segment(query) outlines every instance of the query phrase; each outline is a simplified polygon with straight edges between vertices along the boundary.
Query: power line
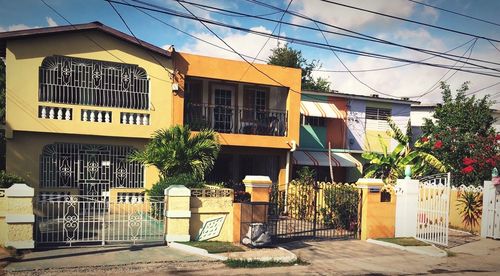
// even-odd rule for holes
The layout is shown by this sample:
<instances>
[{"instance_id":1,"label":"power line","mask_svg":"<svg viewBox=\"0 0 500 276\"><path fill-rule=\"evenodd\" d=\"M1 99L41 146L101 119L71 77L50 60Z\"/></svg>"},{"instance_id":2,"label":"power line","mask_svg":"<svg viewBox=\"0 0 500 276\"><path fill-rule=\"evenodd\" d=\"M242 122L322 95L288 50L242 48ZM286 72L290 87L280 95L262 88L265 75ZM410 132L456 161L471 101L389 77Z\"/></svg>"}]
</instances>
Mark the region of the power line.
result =
<instances>
[{"instance_id":1,"label":"power line","mask_svg":"<svg viewBox=\"0 0 500 276\"><path fill-rule=\"evenodd\" d=\"M270 76L269 75L258 68L252 63L250 62L243 56L233 48L211 29L202 21L198 19L198 17L193 13L184 5L179 1L177 1L179 5L183 7L186 11L196 18L204 27L221 41L235 53L241 57L239 58L241 58L256 70L271 80L280 85L283 87L287 87L281 83ZM300 94L300 91L296 91L290 87L289 86L289 90Z\"/></svg>"},{"instance_id":2,"label":"power line","mask_svg":"<svg viewBox=\"0 0 500 276\"><path fill-rule=\"evenodd\" d=\"M345 4L329 0L320 0L320 1L328 3L353 9L369 13L375 14L381 16L390 18L404 21L429 27L446 31L468 36L480 38L486 40L494 41L496 42L500 42L500 40L495 39L469 33L461 31L448 28L435 25L404 18L375 11L366 9Z\"/></svg>"},{"instance_id":3,"label":"power line","mask_svg":"<svg viewBox=\"0 0 500 276\"><path fill-rule=\"evenodd\" d=\"M385 55L350 49L344 47L325 45L327 44L308 41L301 39L282 36L280 38L292 43L294 43L316 48L329 50L333 48L340 52L356 55L382 59L386 59L396 61L412 63L442 68L449 68L449 66L445 65L414 61L412 60ZM212 20L197 17L195 18L174 12L162 9L160 10L116 1L112 0L107 0L115 3L135 7L161 13L169 14L170 15L195 20L214 25L233 29L262 36L270 37L270 36L275 38L279 36L271 34L250 29L231 25ZM489 76L494 77L500 77L494 74L461 69L460 71ZM500 71L490 68L485 68L491 70Z\"/></svg>"},{"instance_id":4,"label":"power line","mask_svg":"<svg viewBox=\"0 0 500 276\"><path fill-rule=\"evenodd\" d=\"M251 63L253 64L256 60L269 41L270 41L271 37L268 37L264 44L262 46L259 50L255 57L253 59ZM279 26L281 26L281 22L283 19L286 13L286 11L284 12L283 12L280 18L280 22L276 24L273 30L272 31L273 34ZM250 68L250 66L247 67L247 68L240 79L241 80L246 73L247 73ZM294 0L290 0L286 8L287 11L288 9ZM280 31L278 31L278 36L280 33ZM279 38L278 40L278 47L279 45Z\"/></svg>"},{"instance_id":5,"label":"power line","mask_svg":"<svg viewBox=\"0 0 500 276\"><path fill-rule=\"evenodd\" d=\"M322 31L328 33L372 42L404 48L419 52L438 56L445 59L456 61L457 60L450 57L458 57L457 55L447 54L444 57L442 52L419 48L401 44L378 38L368 35L343 28L324 22L313 19L302 14L281 9L281 8L255 0L249 1L268 7L272 7L279 11L285 12L301 18L344 31L358 35L357 36L326 30ZM242 15L251 16L251 15L244 13L211 6L183 0L178 1L195 6L210 7L210 8L226 12ZM295 27L317 31L317 29L308 26L286 22L279 21L272 19L253 16L252 17L266 21L281 23ZM490 63L500 65L500 63L472 58L471 60L487 63ZM132 1L152 6L156 6L154 5L145 3L140 0L132 0ZM486 69L490 69L490 68L471 63L468 64L477 66Z\"/></svg>"},{"instance_id":6,"label":"power line","mask_svg":"<svg viewBox=\"0 0 500 276\"><path fill-rule=\"evenodd\" d=\"M472 19L486 23L498 26L500 26L500 24L490 21L475 17L460 13L450 10L442 8L425 3L413 0L408 0L408 1L421 5L433 8L439 10L443 11L457 15L462 16L467 18Z\"/></svg>"},{"instance_id":7,"label":"power line","mask_svg":"<svg viewBox=\"0 0 500 276\"><path fill-rule=\"evenodd\" d=\"M124 63L126 63L126 62L117 56L101 45L91 37L85 33L82 33L82 35L102 50L104 51L116 59ZM40 0L41 2L51 10L65 21L76 30L78 30L78 28L73 24L63 15L50 5L46 2L44 0ZM165 82L172 82L169 80L167 80L150 74L151 77L158 80Z\"/></svg>"},{"instance_id":8,"label":"power line","mask_svg":"<svg viewBox=\"0 0 500 276\"><path fill-rule=\"evenodd\" d=\"M159 18L139 8L135 7L134 7L136 10L148 16L165 25L183 34L202 42L225 51L233 53L231 50L211 42L194 35L174 26L174 25L170 24ZM267 61L262 59L257 58L256 60L260 61L265 63ZM254 58L251 56L241 54L248 58Z\"/></svg>"},{"instance_id":9,"label":"power line","mask_svg":"<svg viewBox=\"0 0 500 276\"><path fill-rule=\"evenodd\" d=\"M419 96L418 96L417 100L428 94L432 93L437 87L438 89L438 85L441 81L452 69L448 69L446 73L424 93ZM465 56L469 51L469 55L468 57L469 59L472 54L472 51L478 39L476 38L469 48L464 52L463 56ZM454 73L447 78L444 82L446 82L454 76L458 71L455 71ZM465 64L461 65L464 66ZM458 62L455 64L456 65Z\"/></svg>"},{"instance_id":10,"label":"power line","mask_svg":"<svg viewBox=\"0 0 500 276\"><path fill-rule=\"evenodd\" d=\"M114 6L111 2L108 1L108 2L111 7L119 17L123 23L130 33L141 46L143 46L142 42L138 39L134 33L128 25L125 20L119 12ZM153 58L167 73L173 77L173 72L170 72L155 56L148 51L149 56Z\"/></svg>"}]
</instances>

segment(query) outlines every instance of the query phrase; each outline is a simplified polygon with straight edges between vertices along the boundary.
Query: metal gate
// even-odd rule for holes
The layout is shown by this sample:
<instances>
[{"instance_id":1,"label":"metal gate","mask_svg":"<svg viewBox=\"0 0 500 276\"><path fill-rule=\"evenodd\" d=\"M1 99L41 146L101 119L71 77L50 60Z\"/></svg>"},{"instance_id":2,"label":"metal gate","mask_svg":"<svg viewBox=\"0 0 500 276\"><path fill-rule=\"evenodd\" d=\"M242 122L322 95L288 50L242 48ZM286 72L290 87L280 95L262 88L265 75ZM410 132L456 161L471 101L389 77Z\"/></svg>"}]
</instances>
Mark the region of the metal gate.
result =
<instances>
[{"instance_id":1,"label":"metal gate","mask_svg":"<svg viewBox=\"0 0 500 276\"><path fill-rule=\"evenodd\" d=\"M419 187L418 202L417 221L416 238L420 240L445 246L449 245L448 244L449 216L449 207L451 187L450 186L450 173L445 174L437 174L420 179Z\"/></svg>"},{"instance_id":2,"label":"metal gate","mask_svg":"<svg viewBox=\"0 0 500 276\"><path fill-rule=\"evenodd\" d=\"M110 242L127 242L164 241L164 205L163 197L157 198L134 194L133 196L119 196L111 199L107 196L45 195L35 200L36 227L36 242L38 246L45 245L72 245L76 243L94 243L103 245Z\"/></svg>"},{"instance_id":3,"label":"metal gate","mask_svg":"<svg viewBox=\"0 0 500 276\"><path fill-rule=\"evenodd\" d=\"M483 194L483 208L481 226L481 237L490 237L496 239L500 239L500 187L493 185L492 181L485 181L484 185Z\"/></svg>"},{"instance_id":4,"label":"metal gate","mask_svg":"<svg viewBox=\"0 0 500 276\"><path fill-rule=\"evenodd\" d=\"M278 191L277 186L273 187L271 197L274 208L274 211L270 213L268 221L271 225L273 238L277 241L285 241L297 239L323 238L328 239L354 239L359 237L359 217L360 195L359 191L355 186L348 184L315 183L314 185L307 185L291 182L288 186L288 191Z\"/></svg>"}]
</instances>

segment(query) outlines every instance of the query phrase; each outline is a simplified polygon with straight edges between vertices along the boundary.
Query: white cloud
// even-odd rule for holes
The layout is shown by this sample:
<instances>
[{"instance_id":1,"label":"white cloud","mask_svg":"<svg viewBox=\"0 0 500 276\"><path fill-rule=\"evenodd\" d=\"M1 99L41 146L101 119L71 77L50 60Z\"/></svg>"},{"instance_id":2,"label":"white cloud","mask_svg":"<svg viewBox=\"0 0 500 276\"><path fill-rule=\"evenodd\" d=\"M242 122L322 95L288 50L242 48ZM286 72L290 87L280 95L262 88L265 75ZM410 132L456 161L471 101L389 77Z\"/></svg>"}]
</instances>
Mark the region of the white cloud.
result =
<instances>
[{"instance_id":1,"label":"white cloud","mask_svg":"<svg viewBox=\"0 0 500 276\"><path fill-rule=\"evenodd\" d=\"M349 8L320 1L297 0L293 2L291 9L314 19L332 24L337 25L343 28L356 29L369 25L389 22L393 23L394 21L378 15ZM396 16L403 17L409 17L413 12L415 5L409 1L403 0L352 1L338 0L336 2L379 12L386 13ZM293 17L293 22L299 24L305 24L306 21L297 17ZM311 22L307 22L309 25Z\"/></svg>"},{"instance_id":2,"label":"white cloud","mask_svg":"<svg viewBox=\"0 0 500 276\"><path fill-rule=\"evenodd\" d=\"M54 27L59 25L51 18L51 17L47 17L45 18L49 27Z\"/></svg>"},{"instance_id":3,"label":"white cloud","mask_svg":"<svg viewBox=\"0 0 500 276\"><path fill-rule=\"evenodd\" d=\"M14 25L4 26L0 26L0 32L14 31L27 29L31 29L44 27L46 26L29 26L25 24L12 24ZM50 27L58 26L57 22L50 17L45 17L46 23L47 21L47 26Z\"/></svg>"},{"instance_id":4,"label":"white cloud","mask_svg":"<svg viewBox=\"0 0 500 276\"><path fill-rule=\"evenodd\" d=\"M28 26L24 24L13 24L15 25L4 26L0 26L0 32L13 31L21 30L25 29L34 28L29 26Z\"/></svg>"},{"instance_id":5,"label":"white cloud","mask_svg":"<svg viewBox=\"0 0 500 276\"><path fill-rule=\"evenodd\" d=\"M446 69L414 64L393 69L367 72L354 72L355 76L378 91L398 97L412 97L423 94L433 87L448 70ZM443 52L453 47L446 46L442 39L433 36L423 29L410 30L402 29L392 34L383 34L378 36L405 44L404 41L412 41L411 45ZM341 92L365 95L378 94L362 84L347 72L315 72L314 75L328 78L332 83L332 88ZM474 91L498 82L497 78L462 72L457 72L447 81L451 86L453 91L465 81L471 81L470 91ZM350 70L363 70L388 67L404 64L402 63L365 57L353 58L344 54L339 56ZM498 52L484 43L478 43L471 57L486 60L500 62ZM393 56L402 57L412 60L420 60L431 56L410 50L400 49L390 53L384 53ZM436 89L418 100L424 103L435 103L441 101L440 89ZM333 55L328 60L322 60L324 68L342 71L346 70ZM498 95L500 90L500 85L483 90L475 95L481 97L487 94ZM454 61L447 60L440 58L434 58L427 61L432 63L454 65ZM469 44L450 53L462 56L470 44ZM452 70L441 80L445 80L456 71ZM454 42L458 45L464 42ZM499 109L500 104L494 106ZM490 67L493 65L484 64ZM475 60L470 62L477 63Z\"/></svg>"},{"instance_id":6,"label":"white cloud","mask_svg":"<svg viewBox=\"0 0 500 276\"><path fill-rule=\"evenodd\" d=\"M271 39L266 43L268 38L259 35L248 33L233 33L235 32L221 36L224 41L238 52L251 57L255 57L262 48L262 50L258 56L258 58L265 60L271 53L271 49L275 48L277 44L276 39ZM213 44L214 44L229 50L227 51L211 45L197 39L194 43L188 43L180 47L178 51L192 53L210 56L214 56L223 58L241 60L239 56L230 50L226 45L213 35L208 33L198 33L194 35ZM266 33L271 33L271 31L262 26L250 28L253 30ZM251 58L246 59L252 61ZM256 63L260 63L257 59Z\"/></svg>"}]
</instances>

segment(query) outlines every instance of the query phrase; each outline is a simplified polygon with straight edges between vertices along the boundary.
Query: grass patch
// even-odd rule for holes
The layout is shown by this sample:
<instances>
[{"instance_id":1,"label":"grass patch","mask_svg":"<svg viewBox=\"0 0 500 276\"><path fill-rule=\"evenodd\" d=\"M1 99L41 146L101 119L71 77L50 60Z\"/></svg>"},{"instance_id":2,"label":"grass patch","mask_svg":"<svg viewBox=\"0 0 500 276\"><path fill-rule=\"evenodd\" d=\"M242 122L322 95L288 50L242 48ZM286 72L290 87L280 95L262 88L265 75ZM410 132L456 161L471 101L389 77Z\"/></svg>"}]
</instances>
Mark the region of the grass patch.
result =
<instances>
[{"instance_id":1,"label":"grass patch","mask_svg":"<svg viewBox=\"0 0 500 276\"><path fill-rule=\"evenodd\" d=\"M456 253L446 249L443 250L447 253L447 257L454 257L458 254Z\"/></svg>"},{"instance_id":2,"label":"grass patch","mask_svg":"<svg viewBox=\"0 0 500 276\"><path fill-rule=\"evenodd\" d=\"M376 240L387 242L395 244L402 246L428 246L430 245L424 242L423 242L411 237L404 237L400 238L380 238Z\"/></svg>"},{"instance_id":3,"label":"grass patch","mask_svg":"<svg viewBox=\"0 0 500 276\"><path fill-rule=\"evenodd\" d=\"M182 244L204 249L213 254L231 252L240 252L245 251L244 249L229 242L209 241L191 241L189 242L182 242Z\"/></svg>"},{"instance_id":4,"label":"grass patch","mask_svg":"<svg viewBox=\"0 0 500 276\"><path fill-rule=\"evenodd\" d=\"M248 260L233 259L229 259L225 261L224 262L225 265L232 268L254 268L277 267L285 266L304 265L308 265L309 263L302 260L298 258L296 261L292 262L270 261Z\"/></svg>"}]
</instances>

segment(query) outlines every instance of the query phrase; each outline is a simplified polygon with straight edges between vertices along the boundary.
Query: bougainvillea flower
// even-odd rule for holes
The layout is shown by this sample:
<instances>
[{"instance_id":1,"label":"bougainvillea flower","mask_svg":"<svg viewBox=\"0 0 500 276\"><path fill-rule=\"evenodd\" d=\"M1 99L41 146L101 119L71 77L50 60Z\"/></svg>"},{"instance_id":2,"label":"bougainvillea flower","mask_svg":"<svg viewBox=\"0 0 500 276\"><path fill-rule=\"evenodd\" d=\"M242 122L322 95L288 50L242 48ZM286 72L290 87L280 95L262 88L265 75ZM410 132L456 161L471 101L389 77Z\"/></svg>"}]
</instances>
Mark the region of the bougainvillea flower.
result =
<instances>
[{"instance_id":1,"label":"bougainvillea flower","mask_svg":"<svg viewBox=\"0 0 500 276\"><path fill-rule=\"evenodd\" d=\"M467 166L471 165L476 162L478 161L472 158L465 157L464 159L463 157L463 164Z\"/></svg>"},{"instance_id":2,"label":"bougainvillea flower","mask_svg":"<svg viewBox=\"0 0 500 276\"><path fill-rule=\"evenodd\" d=\"M436 141L434 145L434 149L439 149L441 148L443 144L441 140L437 140L439 141Z\"/></svg>"},{"instance_id":3,"label":"bougainvillea flower","mask_svg":"<svg viewBox=\"0 0 500 276\"><path fill-rule=\"evenodd\" d=\"M469 165L469 166L466 167L461 170L462 172L462 173L466 174L470 173L474 171L474 168L473 167Z\"/></svg>"},{"instance_id":4,"label":"bougainvillea flower","mask_svg":"<svg viewBox=\"0 0 500 276\"><path fill-rule=\"evenodd\" d=\"M424 143L430 140L429 139L428 137L423 137L420 139L422 143L423 141Z\"/></svg>"}]
</instances>

